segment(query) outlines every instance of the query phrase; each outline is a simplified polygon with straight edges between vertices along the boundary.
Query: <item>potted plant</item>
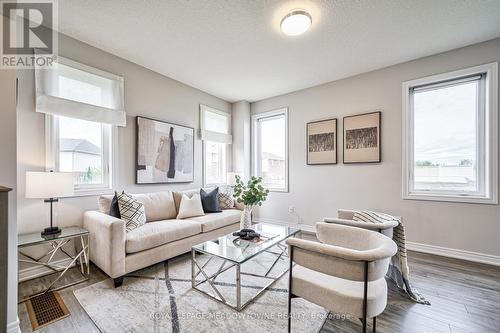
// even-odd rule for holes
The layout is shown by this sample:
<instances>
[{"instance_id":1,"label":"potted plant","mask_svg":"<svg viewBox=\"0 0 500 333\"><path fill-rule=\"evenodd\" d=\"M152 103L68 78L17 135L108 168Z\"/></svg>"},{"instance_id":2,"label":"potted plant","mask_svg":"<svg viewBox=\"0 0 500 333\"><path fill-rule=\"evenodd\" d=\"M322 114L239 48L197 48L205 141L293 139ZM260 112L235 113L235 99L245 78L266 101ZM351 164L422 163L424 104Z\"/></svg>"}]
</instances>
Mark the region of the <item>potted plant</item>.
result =
<instances>
[{"instance_id":1,"label":"potted plant","mask_svg":"<svg viewBox=\"0 0 500 333\"><path fill-rule=\"evenodd\" d=\"M251 222L252 216L251 218L252 210L257 206L261 206L266 199L269 192L270 191L262 186L262 177L251 177L247 184L245 185L240 176L236 175L236 184L234 188L234 196L237 202L244 204L244 209L241 216L240 223L240 229L247 229L251 228L252 220Z\"/></svg>"}]
</instances>

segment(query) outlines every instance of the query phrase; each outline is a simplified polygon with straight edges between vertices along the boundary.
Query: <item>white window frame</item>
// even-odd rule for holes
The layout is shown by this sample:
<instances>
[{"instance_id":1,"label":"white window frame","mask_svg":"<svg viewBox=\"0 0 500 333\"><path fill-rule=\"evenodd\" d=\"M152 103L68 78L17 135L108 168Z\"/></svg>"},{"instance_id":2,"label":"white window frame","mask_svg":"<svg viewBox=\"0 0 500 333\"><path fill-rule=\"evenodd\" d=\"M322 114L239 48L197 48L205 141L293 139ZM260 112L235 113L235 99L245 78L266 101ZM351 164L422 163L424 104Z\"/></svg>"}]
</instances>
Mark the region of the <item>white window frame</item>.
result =
<instances>
[{"instance_id":1,"label":"white window frame","mask_svg":"<svg viewBox=\"0 0 500 333\"><path fill-rule=\"evenodd\" d=\"M228 165L229 159L229 144L225 144L225 157L224 166L225 170L222 170L222 178L221 182L211 183L207 181L206 166L206 160L205 156L206 150L206 145L207 141L212 142L217 142L213 141L202 139L202 150L203 186L206 187L224 186L227 182L227 174L229 171ZM231 114L205 105L200 104L200 123L201 131L204 131L203 125L204 123L205 111L212 112L220 115L226 117L228 131L227 135L232 141L231 130ZM202 136L201 132L199 136Z\"/></svg>"},{"instance_id":2,"label":"white window frame","mask_svg":"<svg viewBox=\"0 0 500 333\"><path fill-rule=\"evenodd\" d=\"M284 107L279 109L253 115L251 125L252 123L252 141L251 149L252 155L252 175L257 177L261 176L259 158L261 156L259 140L259 130L258 121L261 119L270 118L284 115L285 119L285 188L267 188L272 192L289 192L289 128L288 111L288 107Z\"/></svg>"},{"instance_id":3,"label":"white window frame","mask_svg":"<svg viewBox=\"0 0 500 333\"><path fill-rule=\"evenodd\" d=\"M103 184L75 184L74 193L74 197L83 196L87 196L109 194L113 194L113 186L116 182L114 168L117 155L117 127L112 125L104 124L109 126L103 126L103 140L102 144L103 150L102 154L103 166ZM58 116L47 114L45 115L46 159L46 171L59 171L59 127ZM108 140L109 137L109 142L103 142Z\"/></svg>"},{"instance_id":4,"label":"white window frame","mask_svg":"<svg viewBox=\"0 0 500 333\"><path fill-rule=\"evenodd\" d=\"M403 183L402 195L404 199L457 202L491 204L498 204L498 63L495 62L442 74L434 75L402 83L403 117L402 127L403 133L403 166L402 171ZM444 83L448 81L474 76L476 75L485 75L484 99L485 105L480 107L484 110L481 120L481 111L478 120L479 133L484 132L484 139L478 143L478 170L483 171L485 181L478 186L484 189L484 195L456 192L432 191L416 191L412 189L414 164L413 141L414 130L413 125L413 112L412 89L416 87L434 84ZM478 177L479 182L484 177Z\"/></svg>"}]
</instances>

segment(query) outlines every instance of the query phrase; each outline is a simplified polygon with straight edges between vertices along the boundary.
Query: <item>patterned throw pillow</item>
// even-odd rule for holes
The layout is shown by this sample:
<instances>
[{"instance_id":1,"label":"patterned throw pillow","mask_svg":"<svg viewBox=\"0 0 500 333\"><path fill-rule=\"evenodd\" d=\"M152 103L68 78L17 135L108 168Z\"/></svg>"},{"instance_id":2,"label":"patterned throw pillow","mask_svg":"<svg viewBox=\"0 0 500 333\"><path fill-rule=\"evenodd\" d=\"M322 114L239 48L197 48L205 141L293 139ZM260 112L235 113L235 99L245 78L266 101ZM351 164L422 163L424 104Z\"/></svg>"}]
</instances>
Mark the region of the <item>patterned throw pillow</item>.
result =
<instances>
[{"instance_id":1,"label":"patterned throw pillow","mask_svg":"<svg viewBox=\"0 0 500 333\"><path fill-rule=\"evenodd\" d=\"M222 209L230 209L234 208L235 204L235 203L234 199L232 195L227 193L219 192L218 196L219 204L219 208Z\"/></svg>"},{"instance_id":2,"label":"patterned throw pillow","mask_svg":"<svg viewBox=\"0 0 500 333\"><path fill-rule=\"evenodd\" d=\"M146 217L144 205L136 200L135 198L125 193L123 193L118 196L118 202L121 219L125 221L127 233L132 230L145 224L146 222Z\"/></svg>"}]
</instances>

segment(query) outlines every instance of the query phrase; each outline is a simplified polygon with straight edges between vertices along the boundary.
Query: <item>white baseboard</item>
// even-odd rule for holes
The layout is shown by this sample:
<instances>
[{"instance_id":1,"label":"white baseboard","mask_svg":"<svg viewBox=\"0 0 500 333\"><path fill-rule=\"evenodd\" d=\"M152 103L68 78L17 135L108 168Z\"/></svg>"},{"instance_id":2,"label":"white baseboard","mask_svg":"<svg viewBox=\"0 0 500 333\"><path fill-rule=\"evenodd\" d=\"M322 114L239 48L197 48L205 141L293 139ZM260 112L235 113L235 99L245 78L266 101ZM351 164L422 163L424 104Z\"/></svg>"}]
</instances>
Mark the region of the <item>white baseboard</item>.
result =
<instances>
[{"instance_id":1,"label":"white baseboard","mask_svg":"<svg viewBox=\"0 0 500 333\"><path fill-rule=\"evenodd\" d=\"M500 256L493 255L469 251L449 248L425 244L407 241L406 244L408 250L425 253L433 254L441 256L465 260L468 261L500 266ZM302 224L294 224L287 221L282 221L274 219L262 218L255 218L254 221L258 223L265 223L290 226L299 228L306 232L315 233L315 227L310 225Z\"/></svg>"},{"instance_id":2,"label":"white baseboard","mask_svg":"<svg viewBox=\"0 0 500 333\"><path fill-rule=\"evenodd\" d=\"M463 250L443 247L419 243L413 242L406 242L407 249L413 251L438 255L442 256L470 261L498 266L500 266L500 256L498 256L487 254Z\"/></svg>"},{"instance_id":3,"label":"white baseboard","mask_svg":"<svg viewBox=\"0 0 500 333\"><path fill-rule=\"evenodd\" d=\"M15 321L8 323L6 329L6 333L20 333L20 327L19 318L17 317Z\"/></svg>"},{"instance_id":4,"label":"white baseboard","mask_svg":"<svg viewBox=\"0 0 500 333\"><path fill-rule=\"evenodd\" d=\"M32 265L34 266L23 269L19 271L18 280L18 282L21 282L45 275L49 274L54 273L54 271L46 267L39 265ZM64 258L64 259L53 261L54 264L66 266L67 265L72 261L70 258Z\"/></svg>"}]
</instances>

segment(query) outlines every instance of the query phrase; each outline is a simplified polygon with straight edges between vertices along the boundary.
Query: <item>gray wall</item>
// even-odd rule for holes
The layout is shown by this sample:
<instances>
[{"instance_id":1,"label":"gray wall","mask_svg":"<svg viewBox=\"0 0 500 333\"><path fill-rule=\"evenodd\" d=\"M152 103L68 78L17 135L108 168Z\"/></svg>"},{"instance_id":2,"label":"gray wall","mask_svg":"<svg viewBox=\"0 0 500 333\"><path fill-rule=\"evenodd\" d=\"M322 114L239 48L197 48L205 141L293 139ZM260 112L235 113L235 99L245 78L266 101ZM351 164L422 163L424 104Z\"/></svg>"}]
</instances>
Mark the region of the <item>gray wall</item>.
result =
<instances>
[{"instance_id":1,"label":"gray wall","mask_svg":"<svg viewBox=\"0 0 500 333\"><path fill-rule=\"evenodd\" d=\"M500 205L491 205L402 200L402 82L408 80L496 61L500 61L500 38L491 41L428 57L292 93L252 103L251 108L252 115L285 106L289 106L289 141L290 193L272 193L268 201L256 212L257 218L281 221L293 221L312 225L326 216L335 216L337 208L367 209L387 212L404 217L409 241L500 256L500 243L497 238L500 233ZM342 165L342 116L378 110L382 111L382 164ZM338 149L339 164L331 166L306 166L305 133L306 123L326 117L337 117L339 122ZM298 216L288 214L289 205L295 206Z\"/></svg>"},{"instance_id":2,"label":"gray wall","mask_svg":"<svg viewBox=\"0 0 500 333\"><path fill-rule=\"evenodd\" d=\"M144 116L199 128L199 104L205 104L223 111L230 112L232 106L225 101L125 60L66 36L60 34L59 45L60 55L109 72L124 76L125 80L125 106L127 113L127 128L118 128L118 162L115 168L117 175L117 181L113 188L120 190L125 190L133 193L202 187L202 144L197 136L195 140L195 182L187 184L149 185L135 185L135 169L136 133L135 116ZM34 71L23 71L20 77L18 119L19 124L18 147L18 229L19 233L35 232L41 230L48 222L48 207L42 200L26 199L24 193L26 171L45 170L45 131L44 115L35 112L34 80ZM59 226L81 225L84 211L97 208L97 196L89 196L63 199L58 203L56 221Z\"/></svg>"}]
</instances>

